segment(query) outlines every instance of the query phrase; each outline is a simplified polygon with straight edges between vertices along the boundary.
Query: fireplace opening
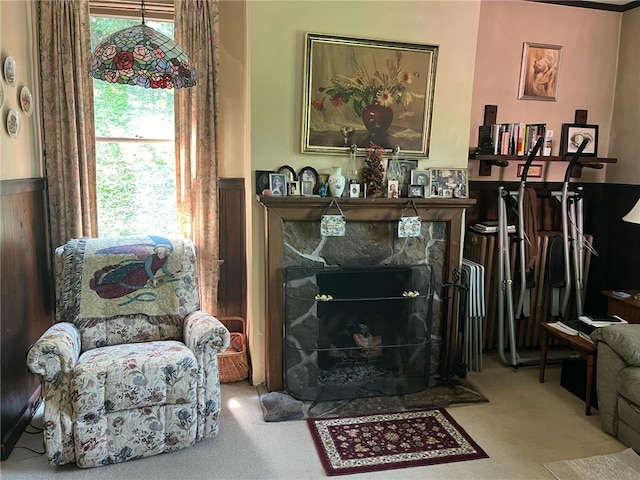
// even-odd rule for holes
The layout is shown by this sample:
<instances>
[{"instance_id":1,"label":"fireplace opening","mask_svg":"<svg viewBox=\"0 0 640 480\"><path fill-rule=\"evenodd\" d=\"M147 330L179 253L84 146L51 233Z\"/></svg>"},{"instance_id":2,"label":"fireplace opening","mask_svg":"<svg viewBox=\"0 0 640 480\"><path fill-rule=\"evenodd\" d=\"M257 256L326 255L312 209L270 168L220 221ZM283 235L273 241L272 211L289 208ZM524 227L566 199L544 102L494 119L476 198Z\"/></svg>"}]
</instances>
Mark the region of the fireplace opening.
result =
<instances>
[{"instance_id":1,"label":"fireplace opening","mask_svg":"<svg viewBox=\"0 0 640 480\"><path fill-rule=\"evenodd\" d=\"M292 266L285 269L284 365L284 382L286 391L296 399L318 401L404 394L425 390L428 386L430 355L433 290L433 271L429 265L354 267L308 267Z\"/></svg>"}]
</instances>

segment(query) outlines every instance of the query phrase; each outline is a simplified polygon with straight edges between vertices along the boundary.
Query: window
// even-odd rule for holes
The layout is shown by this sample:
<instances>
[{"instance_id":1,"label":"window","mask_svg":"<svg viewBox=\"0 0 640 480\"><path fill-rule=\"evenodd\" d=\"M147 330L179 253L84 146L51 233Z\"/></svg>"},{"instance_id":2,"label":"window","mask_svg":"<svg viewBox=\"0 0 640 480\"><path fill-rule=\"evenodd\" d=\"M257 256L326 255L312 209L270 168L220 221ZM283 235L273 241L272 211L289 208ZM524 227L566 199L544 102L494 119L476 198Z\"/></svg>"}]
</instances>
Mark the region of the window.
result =
<instances>
[{"instance_id":1,"label":"window","mask_svg":"<svg viewBox=\"0 0 640 480\"><path fill-rule=\"evenodd\" d=\"M100 236L132 235L153 232L177 235L176 184L174 137L174 99L173 90L163 89L149 89L94 80L94 95L96 142L96 175L98 230ZM92 50L105 37L117 31L140 23L140 18L134 19L91 16ZM146 24L171 38L173 38L173 22L155 22L146 20Z\"/></svg>"}]
</instances>

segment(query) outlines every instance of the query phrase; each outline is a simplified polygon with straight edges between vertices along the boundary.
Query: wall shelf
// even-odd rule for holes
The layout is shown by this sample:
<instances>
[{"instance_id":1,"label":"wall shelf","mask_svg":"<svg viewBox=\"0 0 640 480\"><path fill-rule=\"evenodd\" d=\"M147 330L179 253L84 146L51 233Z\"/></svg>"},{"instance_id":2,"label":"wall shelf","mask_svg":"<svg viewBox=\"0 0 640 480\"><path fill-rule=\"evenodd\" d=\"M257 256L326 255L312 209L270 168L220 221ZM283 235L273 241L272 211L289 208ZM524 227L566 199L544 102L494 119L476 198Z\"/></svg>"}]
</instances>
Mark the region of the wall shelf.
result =
<instances>
[{"instance_id":1,"label":"wall shelf","mask_svg":"<svg viewBox=\"0 0 640 480\"><path fill-rule=\"evenodd\" d=\"M470 149L469 160L477 160L480 162L479 169L479 176L491 176L491 171L493 166L502 167L507 167L511 161L515 161L524 163L527 159L526 155L521 156L515 155L485 155L473 153ZM579 163L572 173L571 177L576 178L580 178L582 167L598 168L602 168L601 164L610 163L617 163L617 158L591 157L580 157ZM539 156L535 157L534 162L569 162L571 159L571 154L566 156Z\"/></svg>"}]
</instances>

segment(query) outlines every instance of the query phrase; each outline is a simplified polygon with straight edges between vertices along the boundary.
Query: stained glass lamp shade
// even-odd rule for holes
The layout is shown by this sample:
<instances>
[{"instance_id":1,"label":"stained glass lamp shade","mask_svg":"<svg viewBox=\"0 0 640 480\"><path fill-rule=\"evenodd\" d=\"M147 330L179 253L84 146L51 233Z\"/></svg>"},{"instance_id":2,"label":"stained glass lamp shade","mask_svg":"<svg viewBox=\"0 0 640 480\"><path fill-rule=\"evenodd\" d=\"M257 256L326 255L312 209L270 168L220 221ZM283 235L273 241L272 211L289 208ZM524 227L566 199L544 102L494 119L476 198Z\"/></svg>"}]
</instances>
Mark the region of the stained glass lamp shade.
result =
<instances>
[{"instance_id":1,"label":"stained glass lamp shade","mask_svg":"<svg viewBox=\"0 0 640 480\"><path fill-rule=\"evenodd\" d=\"M93 77L107 82L134 85L146 88L188 88L196 85L197 79L197 74L186 53L171 39L143 23L142 24L121 30L110 35L97 46L90 61L89 75Z\"/></svg>"}]
</instances>

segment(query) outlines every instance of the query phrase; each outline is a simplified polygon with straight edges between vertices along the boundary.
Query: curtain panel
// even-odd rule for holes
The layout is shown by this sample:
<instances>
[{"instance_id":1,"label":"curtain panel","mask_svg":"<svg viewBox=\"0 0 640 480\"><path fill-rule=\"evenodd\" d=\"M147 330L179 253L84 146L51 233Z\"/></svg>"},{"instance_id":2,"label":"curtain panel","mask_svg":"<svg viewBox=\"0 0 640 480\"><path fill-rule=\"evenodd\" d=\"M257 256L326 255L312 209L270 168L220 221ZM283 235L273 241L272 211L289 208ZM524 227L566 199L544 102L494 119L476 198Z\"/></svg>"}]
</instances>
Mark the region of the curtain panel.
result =
<instances>
[{"instance_id":1,"label":"curtain panel","mask_svg":"<svg viewBox=\"0 0 640 480\"><path fill-rule=\"evenodd\" d=\"M175 0L175 40L188 54L196 69L199 83L193 88L175 90L175 104L178 217L179 226L183 235L192 239L199 248L201 296L202 308L215 314L217 310L219 272L218 223L218 84L219 48L218 0Z\"/></svg>"},{"instance_id":2,"label":"curtain panel","mask_svg":"<svg viewBox=\"0 0 640 480\"><path fill-rule=\"evenodd\" d=\"M97 237L97 214L94 117L92 80L87 73L91 52L89 0L43 0L39 2L38 18L41 83L42 87L41 104L43 120L43 143L46 175L48 186L51 238L53 248L65 243L70 239L84 236Z\"/></svg>"}]
</instances>

